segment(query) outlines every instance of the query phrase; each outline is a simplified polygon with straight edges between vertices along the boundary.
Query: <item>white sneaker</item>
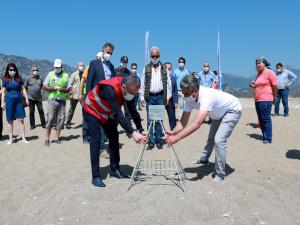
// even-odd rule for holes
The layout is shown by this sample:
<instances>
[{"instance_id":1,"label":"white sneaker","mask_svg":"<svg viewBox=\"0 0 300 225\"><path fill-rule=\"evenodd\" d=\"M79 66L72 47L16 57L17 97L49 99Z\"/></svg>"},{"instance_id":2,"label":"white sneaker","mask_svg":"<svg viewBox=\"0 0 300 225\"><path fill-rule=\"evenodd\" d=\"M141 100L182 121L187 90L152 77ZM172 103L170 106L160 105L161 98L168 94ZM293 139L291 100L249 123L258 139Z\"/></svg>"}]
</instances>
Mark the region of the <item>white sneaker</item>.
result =
<instances>
[{"instance_id":1,"label":"white sneaker","mask_svg":"<svg viewBox=\"0 0 300 225\"><path fill-rule=\"evenodd\" d=\"M7 142L7 145L11 145L13 142L14 141L10 140Z\"/></svg>"},{"instance_id":2,"label":"white sneaker","mask_svg":"<svg viewBox=\"0 0 300 225\"><path fill-rule=\"evenodd\" d=\"M26 144L30 143L25 139L21 141L23 142L22 143Z\"/></svg>"},{"instance_id":3,"label":"white sneaker","mask_svg":"<svg viewBox=\"0 0 300 225\"><path fill-rule=\"evenodd\" d=\"M220 177L217 175L216 174L213 180L213 182L219 182L225 179Z\"/></svg>"}]
</instances>

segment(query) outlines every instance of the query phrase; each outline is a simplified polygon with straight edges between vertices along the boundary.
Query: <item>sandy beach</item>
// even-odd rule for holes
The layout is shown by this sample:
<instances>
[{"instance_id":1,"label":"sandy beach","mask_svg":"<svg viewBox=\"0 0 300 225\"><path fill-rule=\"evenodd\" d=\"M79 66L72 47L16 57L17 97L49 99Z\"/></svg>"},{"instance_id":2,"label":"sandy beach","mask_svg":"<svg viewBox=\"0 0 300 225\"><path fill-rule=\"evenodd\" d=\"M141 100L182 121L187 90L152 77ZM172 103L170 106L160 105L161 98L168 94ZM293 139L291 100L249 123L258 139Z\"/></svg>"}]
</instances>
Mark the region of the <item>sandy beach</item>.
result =
<instances>
[{"instance_id":1,"label":"sandy beach","mask_svg":"<svg viewBox=\"0 0 300 225\"><path fill-rule=\"evenodd\" d=\"M174 146L187 175L186 193L179 189L174 183L159 176L151 177L127 190L129 179L120 180L109 177L109 160L101 158L102 176L107 188L96 188L91 185L89 146L82 144L81 131L81 107L77 106L71 130L62 130L62 144L51 144L49 148L44 146L45 132L40 126L33 130L29 131L29 114L26 108L26 135L31 143L23 145L19 138L12 146L6 146L7 138L7 126L4 114L4 130L5 140L0 142L0 225L69 225L73 224L92 225L104 224L121 225L177 224L184 225L225 225L229 224L262 225L293 225L300 224L300 195L300 131L299 127L300 115L300 99L290 99L290 118L281 116L273 118L273 144L264 145L261 140L261 131L257 127L257 119L253 99L240 99L244 107L243 114L229 141L227 151L227 177L223 182L215 183L211 181L214 170L214 153L210 159L210 163L206 165L193 165L192 161L198 157L204 146L208 133L209 125L205 124L194 134ZM120 135L121 153L121 170L130 175L142 146L136 144L123 133ZM167 147L163 150L146 151L145 160L171 160L170 151ZM145 110L141 112L145 129L146 122ZM39 117L36 111L36 121L39 125ZM18 136L18 127L16 122L15 133ZM45 101L43 110L47 111Z\"/></svg>"}]
</instances>

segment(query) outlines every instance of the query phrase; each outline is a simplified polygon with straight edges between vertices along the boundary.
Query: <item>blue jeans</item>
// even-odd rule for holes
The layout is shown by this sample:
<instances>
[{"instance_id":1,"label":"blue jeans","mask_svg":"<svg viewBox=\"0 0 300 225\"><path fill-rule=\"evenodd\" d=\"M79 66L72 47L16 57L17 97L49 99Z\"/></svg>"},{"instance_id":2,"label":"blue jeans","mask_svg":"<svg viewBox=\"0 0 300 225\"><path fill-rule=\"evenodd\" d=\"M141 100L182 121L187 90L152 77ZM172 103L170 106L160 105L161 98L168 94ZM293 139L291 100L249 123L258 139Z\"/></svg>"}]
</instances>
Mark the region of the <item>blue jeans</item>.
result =
<instances>
[{"instance_id":1,"label":"blue jeans","mask_svg":"<svg viewBox=\"0 0 300 225\"><path fill-rule=\"evenodd\" d=\"M169 101L168 105L165 106L165 107L167 111L169 122L170 130L173 130L176 126L176 115L175 106L173 100L173 99L172 97Z\"/></svg>"},{"instance_id":2,"label":"blue jeans","mask_svg":"<svg viewBox=\"0 0 300 225\"><path fill-rule=\"evenodd\" d=\"M272 102L270 101L265 101L261 102L256 102L255 104L258 117L261 124L261 128L263 136L263 141L273 142L272 141L272 127L271 114Z\"/></svg>"},{"instance_id":3,"label":"blue jeans","mask_svg":"<svg viewBox=\"0 0 300 225\"><path fill-rule=\"evenodd\" d=\"M157 122L151 127L150 132L149 144L161 144L162 142L162 136L163 136L162 132L162 128L159 122ZM147 101L146 100L147 118L147 127L149 130L150 123L151 121L149 117L149 105L163 105L163 95L160 95L156 96L150 95ZM154 141L153 127L155 127L155 139Z\"/></svg>"},{"instance_id":4,"label":"blue jeans","mask_svg":"<svg viewBox=\"0 0 300 225\"><path fill-rule=\"evenodd\" d=\"M287 88L285 89L279 89L277 93L276 99L275 110L275 114L278 115L279 115L280 100L282 99L282 103L284 108L284 116L288 116L289 110L288 103L288 99L289 89Z\"/></svg>"}]
</instances>

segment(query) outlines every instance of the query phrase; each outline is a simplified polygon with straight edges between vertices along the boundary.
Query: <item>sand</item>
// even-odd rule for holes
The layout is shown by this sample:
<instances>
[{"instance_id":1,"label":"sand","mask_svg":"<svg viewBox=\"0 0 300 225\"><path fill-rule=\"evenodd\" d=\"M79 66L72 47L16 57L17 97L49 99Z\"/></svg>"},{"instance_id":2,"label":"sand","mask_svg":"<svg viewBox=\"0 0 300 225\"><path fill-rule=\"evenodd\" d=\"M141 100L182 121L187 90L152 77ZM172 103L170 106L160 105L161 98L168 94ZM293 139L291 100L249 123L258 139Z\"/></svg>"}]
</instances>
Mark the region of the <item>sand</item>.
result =
<instances>
[{"instance_id":1,"label":"sand","mask_svg":"<svg viewBox=\"0 0 300 225\"><path fill-rule=\"evenodd\" d=\"M6 146L6 140L0 143L0 224L30 225L107 224L198 224L212 225L241 224L254 224L291 225L300 224L300 199L299 195L300 187L300 131L299 127L300 115L300 99L291 99L290 117L286 119L282 116L273 118L273 143L265 146L261 141L261 131L256 128L257 119L252 99L240 99L245 107L240 121L229 140L227 151L227 171L228 175L225 180L219 183L212 182L212 174L214 170L214 154L210 159L211 163L207 165L192 165L192 161L198 157L205 143L208 133L209 126L205 124L194 134L174 146L187 174L186 192L182 192L174 183L161 177L151 177L135 185L127 193L128 179L120 180L108 177L109 167L109 160L101 158L102 176L107 187L98 189L91 185L91 176L88 144L83 146L81 136L81 109L77 107L72 130L62 130L62 145L52 144L48 147L43 146L45 132L40 126L30 132L28 115L26 119L26 135L31 143L23 144L19 141L10 146ZM132 170L142 146L136 144L124 134L120 134L120 141L122 145L121 154L121 169L129 174ZM170 160L170 151L166 148L162 150L146 151L145 160L157 159ZM5 123L4 134L7 134L7 127ZM145 110L141 114L145 119ZM35 119L39 121L38 112ZM44 108L46 112L46 102Z\"/></svg>"}]
</instances>

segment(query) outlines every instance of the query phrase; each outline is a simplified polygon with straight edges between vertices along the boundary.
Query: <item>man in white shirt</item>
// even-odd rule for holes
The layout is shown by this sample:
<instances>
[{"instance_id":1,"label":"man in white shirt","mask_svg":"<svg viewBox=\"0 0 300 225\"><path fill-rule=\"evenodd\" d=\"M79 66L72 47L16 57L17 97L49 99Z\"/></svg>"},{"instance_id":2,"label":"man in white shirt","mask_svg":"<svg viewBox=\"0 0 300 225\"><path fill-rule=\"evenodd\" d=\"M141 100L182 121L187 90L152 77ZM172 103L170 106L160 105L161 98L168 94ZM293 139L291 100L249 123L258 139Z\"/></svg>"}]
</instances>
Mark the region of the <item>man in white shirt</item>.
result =
<instances>
[{"instance_id":1,"label":"man in white shirt","mask_svg":"<svg viewBox=\"0 0 300 225\"><path fill-rule=\"evenodd\" d=\"M158 47L151 47L151 62L147 65L145 67L142 74L141 79L141 91L140 96L141 104L144 108L146 100L147 118L147 123L148 129L150 125L149 112L149 105L167 105L171 96L171 81L166 67L160 61L160 53ZM162 149L163 145L162 132L162 128L159 122L156 122L150 130L150 135L148 147L147 149L149 150L154 149L155 143L158 149ZM153 127L155 127L155 139L153 133Z\"/></svg>"},{"instance_id":2,"label":"man in white shirt","mask_svg":"<svg viewBox=\"0 0 300 225\"><path fill-rule=\"evenodd\" d=\"M216 147L215 158L215 173L214 181L220 181L224 179L226 175L225 173L226 153L227 141L240 118L242 110L242 107L238 99L230 94L206 87L199 86L199 80L193 76L186 76L181 82L181 89L184 96L184 108L182 118L173 131L167 133L166 137L166 142L169 146L188 136L197 130L203 123L207 115L212 119L208 139L204 150L199 159L198 159L193 163L207 163L214 147ZM196 109L199 111L195 120L188 126L187 125L192 109Z\"/></svg>"}]
</instances>

